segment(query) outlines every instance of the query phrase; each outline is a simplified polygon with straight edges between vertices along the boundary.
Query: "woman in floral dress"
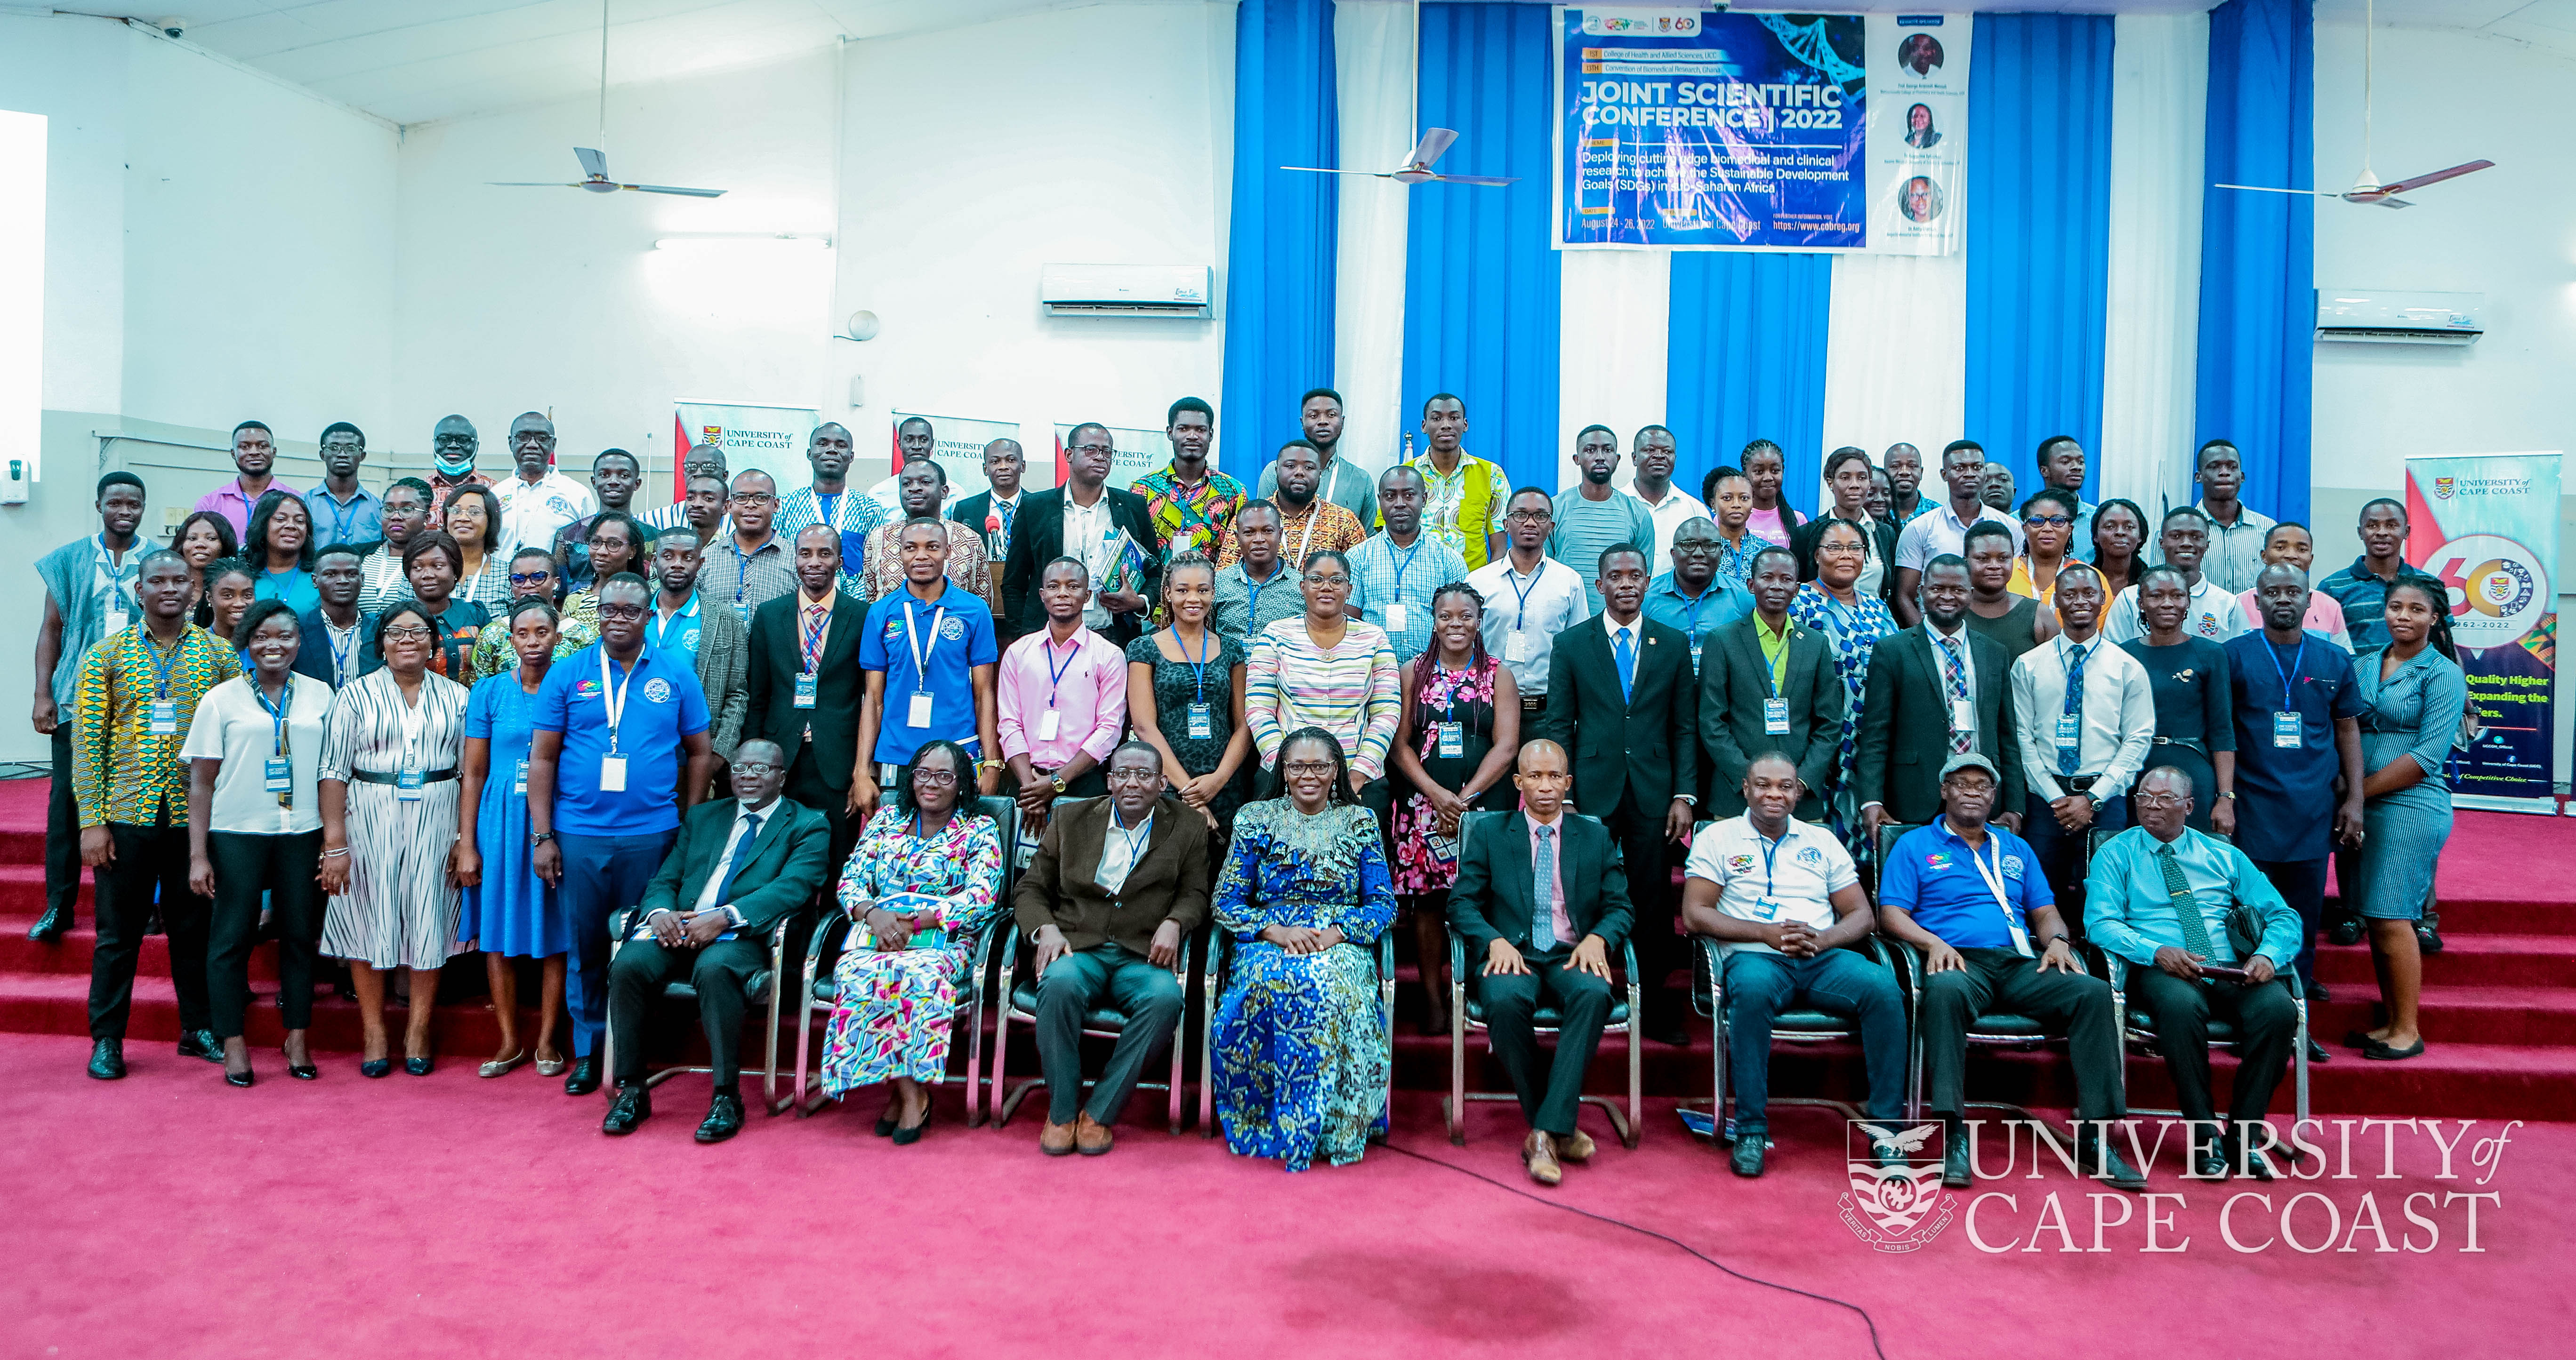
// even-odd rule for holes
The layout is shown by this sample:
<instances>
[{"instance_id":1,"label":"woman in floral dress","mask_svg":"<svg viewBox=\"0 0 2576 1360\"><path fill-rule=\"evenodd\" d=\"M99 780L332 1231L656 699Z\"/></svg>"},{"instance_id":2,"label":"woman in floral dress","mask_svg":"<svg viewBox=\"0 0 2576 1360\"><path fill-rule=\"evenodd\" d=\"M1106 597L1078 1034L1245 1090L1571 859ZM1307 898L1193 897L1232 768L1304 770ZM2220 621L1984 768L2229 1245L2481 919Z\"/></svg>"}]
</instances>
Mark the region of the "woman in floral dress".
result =
<instances>
[{"instance_id":1,"label":"woman in floral dress","mask_svg":"<svg viewBox=\"0 0 2576 1360\"><path fill-rule=\"evenodd\" d=\"M1839 747L1839 772L1833 797L1828 804L1830 828L1838 838L1851 842L1857 822L1853 777L1858 726L1861 718L1870 661L1877 641L1901 631L1884 601L1858 591L1855 583L1865 563L1865 530L1844 520L1827 525L1815 542L1817 579L1804 584L1789 606L1790 617L1823 634L1830 644L1837 673L1846 688L1846 706Z\"/></svg>"},{"instance_id":2,"label":"woman in floral dress","mask_svg":"<svg viewBox=\"0 0 2576 1360\"><path fill-rule=\"evenodd\" d=\"M903 1145L917 1141L930 1116L929 1089L946 1075L958 986L972 963L976 937L1004 911L1002 848L993 818L960 809L960 796L972 790L974 762L955 742L928 742L916 752L908 779L867 824L841 876L838 899L853 921L849 943L835 970L837 993L826 1036L822 1073L824 1094L838 1098L858 1087L887 1082L894 1092L875 1130ZM917 901L880 902L907 894L943 899L937 907Z\"/></svg>"},{"instance_id":3,"label":"woman in floral dress","mask_svg":"<svg viewBox=\"0 0 2576 1360\"><path fill-rule=\"evenodd\" d=\"M1453 582L1433 594L1431 648L1405 665L1401 679L1406 698L1390 764L1414 790L1397 804L1394 817L1394 888L1414 923L1419 971L1426 994L1423 1033L1434 1036L1448 1031L1443 978L1445 898L1457 875L1459 820L1469 810L1510 810L1518 797L1510 779L1518 748L1522 708L1511 672L1482 646L1483 599L1473 587Z\"/></svg>"}]
</instances>

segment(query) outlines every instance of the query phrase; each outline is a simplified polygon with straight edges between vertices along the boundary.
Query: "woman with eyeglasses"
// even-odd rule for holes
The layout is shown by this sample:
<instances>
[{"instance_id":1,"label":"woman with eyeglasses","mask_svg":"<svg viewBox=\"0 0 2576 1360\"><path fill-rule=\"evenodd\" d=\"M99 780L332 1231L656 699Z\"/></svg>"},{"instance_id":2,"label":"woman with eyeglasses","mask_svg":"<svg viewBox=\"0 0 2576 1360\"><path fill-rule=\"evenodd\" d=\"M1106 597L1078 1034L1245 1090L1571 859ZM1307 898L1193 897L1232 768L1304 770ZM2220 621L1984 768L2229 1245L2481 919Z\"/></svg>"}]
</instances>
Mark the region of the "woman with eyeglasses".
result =
<instances>
[{"instance_id":1,"label":"woman with eyeglasses","mask_svg":"<svg viewBox=\"0 0 2576 1360\"><path fill-rule=\"evenodd\" d=\"M431 1033L440 969L464 947L458 943L459 763L468 691L430 668L440 642L436 620L422 601L405 600L388 607L376 620L373 645L386 665L340 691L323 741L319 790L323 829L320 886L330 895L320 943L321 953L349 961L365 1034L361 1075L382 1078L391 1068L385 1018L385 973L398 967L408 971L409 996L404 1068L422 1077L432 1071Z\"/></svg>"},{"instance_id":2,"label":"woman with eyeglasses","mask_svg":"<svg viewBox=\"0 0 2576 1360\"><path fill-rule=\"evenodd\" d=\"M2220 644L2187 632L2192 609L2189 582L2177 568L2159 566L2147 569L2139 585L2139 609L2145 636L2119 644L2145 667L2152 685L2157 731L2140 774L2163 765L2179 768L2190 778L2193 807L2186 823L2194 830L2232 834L2235 828L2234 778L2236 744L2229 662Z\"/></svg>"},{"instance_id":3,"label":"woman with eyeglasses","mask_svg":"<svg viewBox=\"0 0 2576 1360\"><path fill-rule=\"evenodd\" d=\"M2366 708L2360 723L2364 752L2364 831L2359 882L2347 894L2365 918L2387 1023L2347 1035L2344 1042L2372 1059L2399 1060L2420 1056L2425 1048L2419 1020L2424 945L2431 930L2422 923L2439 858L2453 827L2453 801L2444 770L2468 695L2463 669L2442 648L2434 627L2451 607L2446 595L2415 577L2402 576L2387 589L2384 617L2389 646L2359 656L2355 668Z\"/></svg>"},{"instance_id":4,"label":"woman with eyeglasses","mask_svg":"<svg viewBox=\"0 0 2576 1360\"><path fill-rule=\"evenodd\" d=\"M428 529L414 535L404 554L404 570L413 598L435 630L435 643L428 661L430 671L461 685L470 684L474 677L470 653L491 616L482 605L453 598L466 555L455 539L442 531Z\"/></svg>"},{"instance_id":5,"label":"woman with eyeglasses","mask_svg":"<svg viewBox=\"0 0 2576 1360\"><path fill-rule=\"evenodd\" d=\"M501 1077L532 1058L540 1076L559 1076L567 1065L556 1035L565 1011L566 970L572 935L553 887L535 874L527 813L527 772L543 682L553 660L564 654L554 605L533 592L514 601L505 628L486 628L485 637L505 637L517 664L477 681L467 701L460 773L457 879L463 890L458 940L482 951L500 1041L494 1057L478 1068L483 1078ZM517 958L541 960L539 1024L533 1054L520 1042ZM534 561L523 554L513 566L525 568Z\"/></svg>"},{"instance_id":6,"label":"woman with eyeglasses","mask_svg":"<svg viewBox=\"0 0 2576 1360\"><path fill-rule=\"evenodd\" d=\"M629 572L653 581L654 577L646 552L648 537L640 523L622 511L607 510L593 516L584 536L593 571L592 584L565 597L562 613L567 623L595 629L597 618L597 584L620 572Z\"/></svg>"},{"instance_id":7,"label":"woman with eyeglasses","mask_svg":"<svg viewBox=\"0 0 2576 1360\"><path fill-rule=\"evenodd\" d=\"M2093 564L2104 577L2106 598L2115 598L2123 590L2139 582L2147 565L2145 557L2149 534L2143 512L2135 502L2114 497L2098 503L2092 522ZM2051 580L2052 601L2055 580Z\"/></svg>"},{"instance_id":8,"label":"woman with eyeglasses","mask_svg":"<svg viewBox=\"0 0 2576 1360\"><path fill-rule=\"evenodd\" d=\"M532 599L554 604L559 567L552 555L544 548L523 547L511 558L509 576L511 599L508 608L495 610L496 622L479 630L469 654L466 683L477 688L488 678L514 670L519 664L514 631L505 620L515 616L518 606ZM556 610L554 658L566 657L599 641L596 626L570 616L569 604Z\"/></svg>"},{"instance_id":9,"label":"woman with eyeglasses","mask_svg":"<svg viewBox=\"0 0 2576 1360\"><path fill-rule=\"evenodd\" d=\"M1791 618L1821 633L1828 641L1836 671L1845 688L1845 706L1839 742L1839 773L1828 809L1832 831L1848 841L1857 825L1853 773L1870 661L1879 640L1901 631L1886 602L1860 589L1858 583L1867 551L1868 527L1850 520L1827 520L1815 540L1817 578L1802 585L1787 610Z\"/></svg>"},{"instance_id":10,"label":"woman with eyeglasses","mask_svg":"<svg viewBox=\"0 0 2576 1360\"><path fill-rule=\"evenodd\" d=\"M1245 654L1209 626L1215 598L1216 567L1204 554L1183 551L1165 565L1161 584L1167 627L1132 641L1127 647L1129 720L1135 735L1159 752L1174 796L1201 813L1220 837L1227 833L1241 799L1238 776L1253 750L1246 715Z\"/></svg>"},{"instance_id":11,"label":"woman with eyeglasses","mask_svg":"<svg viewBox=\"0 0 2576 1360\"><path fill-rule=\"evenodd\" d=\"M1390 1058L1372 951L1377 938L1394 923L1396 904L1373 816L1353 799L1343 745L1335 733L1304 726L1282 740L1278 761L1286 796L1243 808L1212 898L1214 921L1236 941L1223 993L1213 1001L1214 1107L1232 1152L1282 1160L1290 1171L1304 1170L1318 1157L1340 1166L1359 1161L1371 1133L1385 1129Z\"/></svg>"},{"instance_id":12,"label":"woman with eyeglasses","mask_svg":"<svg viewBox=\"0 0 2576 1360\"><path fill-rule=\"evenodd\" d=\"M1442 978L1447 898L1457 876L1462 817L1474 810L1509 810L1518 798L1511 777L1519 746L1522 711L1516 682L1499 657L1486 651L1482 642L1483 598L1474 587L1455 581L1437 588L1432 599L1431 648L1404 665L1402 717L1392 749L1394 767L1410 790L1395 810L1393 885L1414 923L1419 972L1427 1002L1421 1029L1425 1035L1446 1034L1450 1027Z\"/></svg>"},{"instance_id":13,"label":"woman with eyeglasses","mask_svg":"<svg viewBox=\"0 0 2576 1360\"><path fill-rule=\"evenodd\" d=\"M1246 683L1246 714L1254 742L1270 775L1264 786L1274 793L1280 787L1276 767L1286 733L1308 728L1329 732L1342 744L1352 793L1374 808L1385 805L1384 766L1401 716L1401 690L1393 644L1382 629L1345 613L1352 579L1347 558L1339 550L1317 550L1302 563L1301 587L1307 608L1301 617L1273 623L1252 640Z\"/></svg>"},{"instance_id":14,"label":"woman with eyeglasses","mask_svg":"<svg viewBox=\"0 0 2576 1360\"><path fill-rule=\"evenodd\" d=\"M321 600L311 576L316 547L309 509L301 499L281 491L272 491L263 496L249 515L242 554L260 570L255 582L257 598L283 600L299 614L318 608Z\"/></svg>"},{"instance_id":15,"label":"woman with eyeglasses","mask_svg":"<svg viewBox=\"0 0 2576 1360\"><path fill-rule=\"evenodd\" d=\"M230 523L222 514L212 511L196 511L187 516L173 532L169 546L180 553L187 562L191 573L190 621L198 627L211 627L213 615L205 572L216 562L233 558L237 552L237 537Z\"/></svg>"},{"instance_id":16,"label":"woman with eyeglasses","mask_svg":"<svg viewBox=\"0 0 2576 1360\"><path fill-rule=\"evenodd\" d=\"M497 610L509 597L506 557L499 551L504 512L498 498L488 485L467 482L450 489L441 507L444 531L459 548L458 581L454 593L458 601Z\"/></svg>"},{"instance_id":17,"label":"woman with eyeglasses","mask_svg":"<svg viewBox=\"0 0 2576 1360\"><path fill-rule=\"evenodd\" d=\"M865 827L839 879L838 900L852 923L847 945L835 968L836 993L821 1065L823 1092L836 1100L865 1085L888 1084L892 1094L874 1129L900 1146L917 1142L931 1115L930 1088L940 1083L947 1071L957 990L973 961L975 936L1004 913L1002 851L995 819L973 810L975 762L956 741L927 742L915 752L906 775Z\"/></svg>"},{"instance_id":18,"label":"woman with eyeglasses","mask_svg":"<svg viewBox=\"0 0 2576 1360\"><path fill-rule=\"evenodd\" d=\"M2070 549L2077 510L2069 493L2045 487L2025 500L2021 508L2025 551L2016 558L2007 591L2035 600L2034 638L2043 643L2057 632L2052 598L2058 573L2071 558Z\"/></svg>"},{"instance_id":19,"label":"woman with eyeglasses","mask_svg":"<svg viewBox=\"0 0 2576 1360\"><path fill-rule=\"evenodd\" d=\"M246 657L245 674L214 686L197 705L178 755L192 763L187 812L190 890L213 900L207 966L212 1028L223 1043L224 1079L233 1086L251 1087L254 1078L243 1032L249 1000L248 959L259 938L266 898L276 927L285 1058L290 1076L307 1081L317 1077L308 1046L315 964L324 908L316 880L323 837L317 774L334 692L328 683L293 673L301 639L296 611L284 600L251 604L233 641Z\"/></svg>"},{"instance_id":20,"label":"woman with eyeglasses","mask_svg":"<svg viewBox=\"0 0 2576 1360\"><path fill-rule=\"evenodd\" d=\"M1800 525L1791 535L1791 547L1797 558L1801 581L1814 581L1818 575L1816 543L1828 526L1838 520L1859 527L1865 556L1853 586L1861 593L1884 600L1892 597L1894 586L1893 560L1897 535L1895 527L1872 514L1867 507L1876 470L1865 451L1852 445L1835 450L1826 459L1825 478L1835 502L1827 515Z\"/></svg>"}]
</instances>

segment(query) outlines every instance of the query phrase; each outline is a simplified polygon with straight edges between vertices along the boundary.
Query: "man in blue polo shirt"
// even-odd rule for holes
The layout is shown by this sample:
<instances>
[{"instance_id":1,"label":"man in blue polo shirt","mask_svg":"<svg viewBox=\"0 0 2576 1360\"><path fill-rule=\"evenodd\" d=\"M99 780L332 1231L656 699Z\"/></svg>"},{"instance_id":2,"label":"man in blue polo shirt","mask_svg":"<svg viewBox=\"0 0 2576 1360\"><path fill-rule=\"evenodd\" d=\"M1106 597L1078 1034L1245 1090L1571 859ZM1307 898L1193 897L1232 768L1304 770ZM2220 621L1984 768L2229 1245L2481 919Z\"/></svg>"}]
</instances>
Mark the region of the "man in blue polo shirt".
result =
<instances>
[{"instance_id":1,"label":"man in blue polo shirt","mask_svg":"<svg viewBox=\"0 0 2576 1360\"><path fill-rule=\"evenodd\" d=\"M892 784L920 746L936 740L957 741L978 759L980 793L994 792L1000 770L995 680L999 654L990 607L970 592L952 586L945 574L948 546L944 524L935 518L917 517L900 526L895 538L906 588L877 600L868 610L858 656L864 679L851 800L863 819L872 816L882 789Z\"/></svg>"},{"instance_id":2,"label":"man in blue polo shirt","mask_svg":"<svg viewBox=\"0 0 2576 1360\"><path fill-rule=\"evenodd\" d=\"M1948 1126L1943 1184L1961 1189L1971 1184L1970 1153L1962 1122L1966 1032L1982 1012L1995 1011L2028 1016L2066 1027L2077 1092L2078 1149L2081 1162L2118 1189L2144 1189L2146 1179L2101 1136L2105 1121L2124 1118L2121 1041L2110 986L2082 971L2036 854L2017 834L1989 822L2000 778L1991 760L1974 752L1950 756L1941 769L1943 816L1897 840L1883 869L1879 907L1881 929L1923 953L1918 1023L1927 1068L1928 1108Z\"/></svg>"},{"instance_id":3,"label":"man in blue polo shirt","mask_svg":"<svg viewBox=\"0 0 2576 1360\"><path fill-rule=\"evenodd\" d=\"M681 811L703 800L716 763L704 693L687 659L647 647L645 621L651 610L651 589L642 577L621 571L597 586L600 642L553 663L541 689L527 778L527 804L535 872L556 887L572 933L565 1002L573 1023L576 1064L565 1083L566 1094L589 1094L601 1084L596 1051L605 1026L608 958L607 919L617 909L636 905L676 838Z\"/></svg>"}]
</instances>

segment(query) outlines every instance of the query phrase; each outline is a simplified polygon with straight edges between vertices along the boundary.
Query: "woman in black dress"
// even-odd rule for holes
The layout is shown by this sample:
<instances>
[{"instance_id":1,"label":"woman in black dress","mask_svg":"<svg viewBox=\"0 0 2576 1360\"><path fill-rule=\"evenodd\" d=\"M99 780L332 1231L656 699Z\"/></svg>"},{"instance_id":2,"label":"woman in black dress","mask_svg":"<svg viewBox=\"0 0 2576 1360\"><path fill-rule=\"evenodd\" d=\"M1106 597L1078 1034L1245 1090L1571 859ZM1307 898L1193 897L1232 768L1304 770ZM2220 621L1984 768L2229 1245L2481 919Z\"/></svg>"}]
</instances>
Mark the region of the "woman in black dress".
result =
<instances>
[{"instance_id":1,"label":"woman in black dress","mask_svg":"<svg viewBox=\"0 0 2576 1360\"><path fill-rule=\"evenodd\" d=\"M1404 701L1389 764L1407 792L1394 809L1394 884L1400 907L1413 915L1420 975L1427 994L1424 1034L1448 1031L1441 961L1446 957L1445 904L1458 872L1460 819L1471 810L1510 810L1519 796L1510 778L1518 754L1522 708L1511 672L1482 645L1483 598L1473 587L1454 582L1440 587L1433 596L1430 648L1402 668Z\"/></svg>"},{"instance_id":2,"label":"woman in black dress","mask_svg":"<svg viewBox=\"0 0 2576 1360\"><path fill-rule=\"evenodd\" d=\"M1245 654L1225 642L1208 624L1214 601L1215 566L1203 553L1177 553L1164 570L1162 583L1168 626L1128 644L1128 718L1137 736L1160 751L1174 794L1205 816L1220 838L1228 835L1241 794L1238 777L1251 752L1250 732L1244 721Z\"/></svg>"},{"instance_id":3,"label":"woman in black dress","mask_svg":"<svg viewBox=\"0 0 2576 1360\"><path fill-rule=\"evenodd\" d=\"M2235 746L2228 661L2219 644L2184 633L2192 599L2183 573L2166 565L2146 569L2139 584L2140 615L2147 635L2120 645L2143 664L2151 680L2156 716L2156 738L2140 774L2167 764L2184 770L2192 780L2193 806L2187 825L2204 832L2233 833Z\"/></svg>"}]
</instances>

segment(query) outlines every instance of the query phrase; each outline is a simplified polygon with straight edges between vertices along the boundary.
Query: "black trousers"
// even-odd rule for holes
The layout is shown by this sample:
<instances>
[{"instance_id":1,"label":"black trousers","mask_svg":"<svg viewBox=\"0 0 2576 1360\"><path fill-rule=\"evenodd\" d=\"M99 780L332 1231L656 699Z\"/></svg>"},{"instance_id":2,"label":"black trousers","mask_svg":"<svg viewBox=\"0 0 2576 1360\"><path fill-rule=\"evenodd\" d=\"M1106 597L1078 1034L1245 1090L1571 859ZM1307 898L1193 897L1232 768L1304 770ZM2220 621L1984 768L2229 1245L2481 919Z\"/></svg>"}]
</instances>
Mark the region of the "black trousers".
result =
<instances>
[{"instance_id":1,"label":"black trousers","mask_svg":"<svg viewBox=\"0 0 2576 1360\"><path fill-rule=\"evenodd\" d=\"M1529 975L1481 975L1473 979L1484 1007L1491 1051L1505 1069L1523 1113L1533 1128L1561 1137L1574 1133L1585 1074L1596 1052L1612 1001L1610 984L1589 973L1564 967L1571 951L1560 949L1545 955L1525 955ZM1534 1023L1535 1012L1543 1003L1557 1009L1560 1021L1556 1048L1542 1080ZM1470 956L1470 968L1481 966Z\"/></svg>"},{"instance_id":2,"label":"black trousers","mask_svg":"<svg viewBox=\"0 0 2576 1360\"><path fill-rule=\"evenodd\" d=\"M2301 947L2294 963L2303 985L2312 984L2317 935L2323 925L2324 889L2331 856L2310 860L2288 861L2252 861L2291 908L2298 912L2301 923ZM2358 894L2359 874L2352 879Z\"/></svg>"},{"instance_id":3,"label":"black trousers","mask_svg":"<svg viewBox=\"0 0 2576 1360\"><path fill-rule=\"evenodd\" d=\"M2297 1010L2285 984L2278 978L2256 987L2223 981L2191 982L2150 967L2131 967L2128 984L2132 1002L2153 1015L2158 1041L2177 1092L2177 1106L2190 1121L2215 1120L2207 1026L2213 1016L2235 1024L2240 1065L2234 1081L2228 1116L2231 1123L2262 1119L2293 1055Z\"/></svg>"},{"instance_id":4,"label":"black trousers","mask_svg":"<svg viewBox=\"0 0 2576 1360\"><path fill-rule=\"evenodd\" d=\"M1958 1117L1965 1111L1964 1074L1967 1030L1979 1014L1992 1010L2027 1015L2066 1029L2077 1086L2076 1118L2085 1120L2121 1118L2125 1110L2120 1087L2122 1055L2111 989L2105 981L2082 973L2039 972L2037 960L2006 949L1959 949L1965 968L1930 975L1923 984L1918 1020L1925 1054L1928 1109L1937 1116Z\"/></svg>"},{"instance_id":5,"label":"black trousers","mask_svg":"<svg viewBox=\"0 0 2576 1360\"><path fill-rule=\"evenodd\" d=\"M257 941L264 893L274 908L284 1025L289 1031L310 1028L313 983L326 899L315 880L322 844L321 830L306 833L277 835L207 832L208 853L215 875L207 972L213 1028L219 1039L242 1036L250 997L247 963Z\"/></svg>"},{"instance_id":6,"label":"black trousers","mask_svg":"<svg viewBox=\"0 0 2576 1360\"><path fill-rule=\"evenodd\" d=\"M837 790L826 782L812 742L800 742L792 752L782 791L783 796L806 807L823 812L829 824L832 872L829 881L836 883L841 865L845 865L859 829L848 825L847 808L850 770L836 771L842 781ZM881 796L891 797L892 788L881 789Z\"/></svg>"},{"instance_id":7,"label":"black trousers","mask_svg":"<svg viewBox=\"0 0 2576 1360\"><path fill-rule=\"evenodd\" d=\"M90 1036L122 1040L127 1030L138 954L158 896L182 1031L211 1028L207 967L211 903L188 889L189 846L187 828L167 824L165 811L163 825L149 826L109 822L115 857L97 882L97 935L89 999Z\"/></svg>"},{"instance_id":8,"label":"black trousers","mask_svg":"<svg viewBox=\"0 0 2576 1360\"><path fill-rule=\"evenodd\" d=\"M1641 805L1632 784L1604 824L1621 850L1635 923L1631 936L1638 958L1645 1003L1660 1019L1669 1007L1678 1005L1678 996L1669 992L1665 983L1673 971L1687 961L1686 941L1673 930L1678 905L1671 877L1673 844L1664 833L1670 799L1652 808Z\"/></svg>"},{"instance_id":9,"label":"black trousers","mask_svg":"<svg viewBox=\"0 0 2576 1360\"><path fill-rule=\"evenodd\" d=\"M68 922L75 909L82 873L77 805L73 790L72 720L66 714L52 734L52 769L45 844L46 912L61 911Z\"/></svg>"},{"instance_id":10,"label":"black trousers","mask_svg":"<svg viewBox=\"0 0 2576 1360\"><path fill-rule=\"evenodd\" d=\"M608 972L608 1027L616 1056L612 1079L621 1084L641 1081L645 1075L645 1035L652 1006L670 982L686 980L695 988L716 1089L735 1087L739 1074L739 1036L753 976L770 965L764 938L737 937L698 948L667 948L652 939L621 944Z\"/></svg>"}]
</instances>

